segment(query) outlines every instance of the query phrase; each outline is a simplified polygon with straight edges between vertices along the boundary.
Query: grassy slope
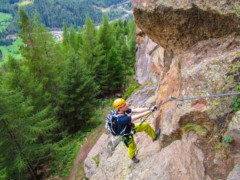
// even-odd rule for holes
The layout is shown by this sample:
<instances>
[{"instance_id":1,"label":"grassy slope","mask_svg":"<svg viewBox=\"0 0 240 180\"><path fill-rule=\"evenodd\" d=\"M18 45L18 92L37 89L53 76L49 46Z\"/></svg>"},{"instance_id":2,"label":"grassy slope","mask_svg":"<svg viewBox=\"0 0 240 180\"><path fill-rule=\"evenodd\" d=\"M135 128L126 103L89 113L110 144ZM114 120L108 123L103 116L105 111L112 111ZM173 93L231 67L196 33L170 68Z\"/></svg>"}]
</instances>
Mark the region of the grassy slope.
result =
<instances>
[{"instance_id":1,"label":"grassy slope","mask_svg":"<svg viewBox=\"0 0 240 180\"><path fill-rule=\"evenodd\" d=\"M22 58L20 57L22 56L18 53L19 47L22 43L21 39L16 39L18 40L14 41L12 45L8 46L0 46L0 50L2 51L3 57L2 56L3 61L6 61L8 56L8 55L12 54L11 55L14 57L18 59ZM0 62L0 66L2 63L4 62Z\"/></svg>"},{"instance_id":2,"label":"grassy slope","mask_svg":"<svg viewBox=\"0 0 240 180\"><path fill-rule=\"evenodd\" d=\"M9 54L10 54L17 58L21 58L20 54L18 53L19 45L22 44L21 40L19 39L15 41L14 41L12 45L8 46L0 46L0 50L2 51L3 56L2 58L4 62L7 58ZM4 13L0 12L0 32L4 31L12 20L13 19L11 14ZM3 62L0 62L0 66L1 66Z\"/></svg>"}]
</instances>

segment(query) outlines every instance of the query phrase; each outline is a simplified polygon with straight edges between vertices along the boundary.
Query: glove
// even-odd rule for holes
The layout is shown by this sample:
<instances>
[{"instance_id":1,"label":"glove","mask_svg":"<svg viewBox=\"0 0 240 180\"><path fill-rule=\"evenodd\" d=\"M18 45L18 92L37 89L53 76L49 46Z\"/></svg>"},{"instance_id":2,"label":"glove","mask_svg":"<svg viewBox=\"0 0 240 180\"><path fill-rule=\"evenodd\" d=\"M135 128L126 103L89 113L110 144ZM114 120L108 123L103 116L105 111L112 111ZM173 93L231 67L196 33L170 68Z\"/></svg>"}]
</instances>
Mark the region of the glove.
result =
<instances>
[{"instance_id":1,"label":"glove","mask_svg":"<svg viewBox=\"0 0 240 180\"><path fill-rule=\"evenodd\" d=\"M157 110L157 107L155 106L153 106L148 109L153 112Z\"/></svg>"}]
</instances>

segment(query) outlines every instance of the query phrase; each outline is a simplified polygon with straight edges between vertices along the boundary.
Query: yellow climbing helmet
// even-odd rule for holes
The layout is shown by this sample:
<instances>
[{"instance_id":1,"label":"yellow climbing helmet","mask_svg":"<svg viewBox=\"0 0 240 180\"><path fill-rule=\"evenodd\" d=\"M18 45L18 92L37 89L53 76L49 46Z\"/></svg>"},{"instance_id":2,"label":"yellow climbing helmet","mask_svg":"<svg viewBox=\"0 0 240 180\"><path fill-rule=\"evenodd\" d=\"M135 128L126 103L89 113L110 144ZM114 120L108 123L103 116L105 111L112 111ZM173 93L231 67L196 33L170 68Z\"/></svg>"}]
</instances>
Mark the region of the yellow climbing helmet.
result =
<instances>
[{"instance_id":1,"label":"yellow climbing helmet","mask_svg":"<svg viewBox=\"0 0 240 180\"><path fill-rule=\"evenodd\" d=\"M117 98L113 103L113 107L117 110L122 107L125 106L126 102L125 100L121 98Z\"/></svg>"}]
</instances>

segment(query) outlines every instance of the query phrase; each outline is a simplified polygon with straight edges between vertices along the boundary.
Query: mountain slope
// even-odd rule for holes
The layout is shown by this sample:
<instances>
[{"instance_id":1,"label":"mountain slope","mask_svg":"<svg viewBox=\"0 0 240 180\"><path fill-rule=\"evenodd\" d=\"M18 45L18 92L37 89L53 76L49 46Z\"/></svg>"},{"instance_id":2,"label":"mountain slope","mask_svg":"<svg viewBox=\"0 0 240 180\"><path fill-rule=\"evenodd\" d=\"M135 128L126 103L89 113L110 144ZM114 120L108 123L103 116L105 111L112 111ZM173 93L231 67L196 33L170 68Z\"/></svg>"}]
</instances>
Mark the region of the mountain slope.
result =
<instances>
[{"instance_id":1,"label":"mountain slope","mask_svg":"<svg viewBox=\"0 0 240 180\"><path fill-rule=\"evenodd\" d=\"M132 0L135 23L141 28L137 32L137 61L135 67L137 80L142 86L140 90L132 95L127 101L133 107L146 107L166 101L172 96L179 98L195 97L239 91L240 44L239 27L240 22L239 11L239 1L196 1L192 0L186 1L159 0L155 1L147 0L143 1ZM184 180L188 179L211 180L239 179L240 166L239 162L240 144L239 131L240 123L240 104L236 104L237 108L232 108L231 103L240 100L235 96L216 98L206 98L190 101L170 101L162 106L151 116L146 120L156 129L161 127L162 133L159 142L153 143L145 133L138 133L134 136L138 149L137 156L141 162L135 165L127 156L127 149L122 142L114 147L110 137L99 155L100 162L98 167L91 175L90 179L159 179L164 180L175 179ZM92 169L86 162L85 169ZM228 29L224 26L232 24Z\"/></svg>"}]
</instances>

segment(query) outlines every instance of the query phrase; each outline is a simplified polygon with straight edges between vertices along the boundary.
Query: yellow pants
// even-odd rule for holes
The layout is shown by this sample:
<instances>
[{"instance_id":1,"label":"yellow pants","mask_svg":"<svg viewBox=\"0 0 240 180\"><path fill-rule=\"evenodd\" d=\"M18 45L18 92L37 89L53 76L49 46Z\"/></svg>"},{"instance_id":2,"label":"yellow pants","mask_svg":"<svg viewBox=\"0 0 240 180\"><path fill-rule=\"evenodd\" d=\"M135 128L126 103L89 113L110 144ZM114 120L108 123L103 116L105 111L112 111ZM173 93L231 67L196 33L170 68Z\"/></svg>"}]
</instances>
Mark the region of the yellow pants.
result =
<instances>
[{"instance_id":1,"label":"yellow pants","mask_svg":"<svg viewBox=\"0 0 240 180\"><path fill-rule=\"evenodd\" d=\"M143 132L143 131L147 133L152 139L153 141L156 137L156 135L154 131L150 125L148 124L150 123L145 122L140 125L140 123L136 123L134 127L134 129L135 133L139 132ZM128 154L129 158L133 158L135 155L137 148L136 144L134 140L133 135L132 137L131 135L127 137L127 140L125 137L121 137L122 142L123 141L126 140L125 143L128 148Z\"/></svg>"}]
</instances>

